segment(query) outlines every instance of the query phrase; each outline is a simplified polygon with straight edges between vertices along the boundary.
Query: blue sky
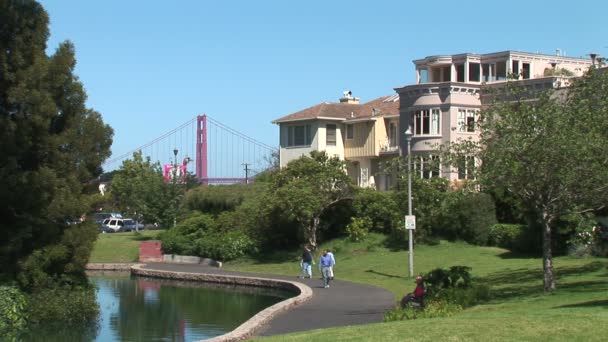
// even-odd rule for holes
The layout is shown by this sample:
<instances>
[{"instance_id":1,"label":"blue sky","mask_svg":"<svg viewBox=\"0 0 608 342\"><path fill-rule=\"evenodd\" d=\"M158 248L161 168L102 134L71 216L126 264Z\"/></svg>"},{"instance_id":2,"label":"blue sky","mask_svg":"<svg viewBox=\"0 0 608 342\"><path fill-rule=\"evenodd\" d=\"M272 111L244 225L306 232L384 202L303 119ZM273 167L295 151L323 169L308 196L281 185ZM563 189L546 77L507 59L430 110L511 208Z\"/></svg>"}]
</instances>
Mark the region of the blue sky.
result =
<instances>
[{"instance_id":1,"label":"blue sky","mask_svg":"<svg viewBox=\"0 0 608 342\"><path fill-rule=\"evenodd\" d=\"M364 102L393 92L393 88L413 83L415 79L412 60L431 55L468 52L483 53L510 50L554 54L557 47L570 56L581 57L592 51L608 57L608 26L605 20L608 2L524 1L357 1L166 1L146 0L121 1L41 0L50 17L52 31L47 52L52 53L60 42L69 39L75 44L78 64L76 70L88 93L88 106L102 113L104 120L115 129L113 151L115 155L129 151L155 138L204 112L233 128L270 145L278 145L278 127L271 124L272 120L324 101L337 101L344 90L349 89Z\"/></svg>"}]
</instances>

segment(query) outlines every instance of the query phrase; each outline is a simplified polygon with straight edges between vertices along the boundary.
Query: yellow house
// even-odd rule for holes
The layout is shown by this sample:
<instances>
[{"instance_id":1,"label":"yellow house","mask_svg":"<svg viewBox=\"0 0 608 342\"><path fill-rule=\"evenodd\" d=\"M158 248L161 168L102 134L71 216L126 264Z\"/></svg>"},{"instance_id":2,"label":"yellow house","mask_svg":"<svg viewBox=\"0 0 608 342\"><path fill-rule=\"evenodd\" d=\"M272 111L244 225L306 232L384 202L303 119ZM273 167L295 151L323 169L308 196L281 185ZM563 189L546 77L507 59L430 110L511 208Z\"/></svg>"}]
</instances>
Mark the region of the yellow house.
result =
<instances>
[{"instance_id":1,"label":"yellow house","mask_svg":"<svg viewBox=\"0 0 608 342\"><path fill-rule=\"evenodd\" d=\"M384 174L382 168L382 162L387 161L399 155L400 138L399 129L399 98L397 94L378 98L366 103L360 104L359 98L353 97L351 91L346 91L338 103L321 103L272 121L280 127L280 164L283 168L290 161L309 154L313 150L326 151L328 155L337 157L346 161L347 166L346 171L359 186L375 188L381 190L388 190L393 184L391 177Z\"/></svg>"}]
</instances>

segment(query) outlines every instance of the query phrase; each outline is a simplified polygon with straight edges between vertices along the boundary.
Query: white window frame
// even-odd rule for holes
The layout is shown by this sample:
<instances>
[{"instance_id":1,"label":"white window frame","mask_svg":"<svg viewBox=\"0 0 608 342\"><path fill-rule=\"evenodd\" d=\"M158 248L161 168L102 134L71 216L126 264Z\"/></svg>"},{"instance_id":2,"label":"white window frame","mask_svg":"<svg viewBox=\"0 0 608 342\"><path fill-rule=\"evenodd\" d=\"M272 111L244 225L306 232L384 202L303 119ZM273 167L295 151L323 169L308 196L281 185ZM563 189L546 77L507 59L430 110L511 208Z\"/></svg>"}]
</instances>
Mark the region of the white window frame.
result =
<instances>
[{"instance_id":1,"label":"white window frame","mask_svg":"<svg viewBox=\"0 0 608 342\"><path fill-rule=\"evenodd\" d=\"M438 108L431 108L427 109L423 109L412 112L413 121L412 125L414 129L414 135L419 136L437 136L441 135L441 110Z\"/></svg>"},{"instance_id":2,"label":"white window frame","mask_svg":"<svg viewBox=\"0 0 608 342\"><path fill-rule=\"evenodd\" d=\"M459 108L458 113L457 120L458 132L465 133L472 133L476 132L476 128L478 119L478 110L469 108Z\"/></svg>"},{"instance_id":3,"label":"white window frame","mask_svg":"<svg viewBox=\"0 0 608 342\"><path fill-rule=\"evenodd\" d=\"M441 177L441 170L442 168L440 156L431 154L430 155L425 155L413 156L414 162L414 172L417 173L420 178L424 179L428 179L436 177ZM436 161L439 164L435 164Z\"/></svg>"},{"instance_id":4,"label":"white window frame","mask_svg":"<svg viewBox=\"0 0 608 342\"><path fill-rule=\"evenodd\" d=\"M459 161L457 167L458 180L467 180L474 179L474 173L476 166L476 161L474 156L465 156L463 160Z\"/></svg>"}]
</instances>

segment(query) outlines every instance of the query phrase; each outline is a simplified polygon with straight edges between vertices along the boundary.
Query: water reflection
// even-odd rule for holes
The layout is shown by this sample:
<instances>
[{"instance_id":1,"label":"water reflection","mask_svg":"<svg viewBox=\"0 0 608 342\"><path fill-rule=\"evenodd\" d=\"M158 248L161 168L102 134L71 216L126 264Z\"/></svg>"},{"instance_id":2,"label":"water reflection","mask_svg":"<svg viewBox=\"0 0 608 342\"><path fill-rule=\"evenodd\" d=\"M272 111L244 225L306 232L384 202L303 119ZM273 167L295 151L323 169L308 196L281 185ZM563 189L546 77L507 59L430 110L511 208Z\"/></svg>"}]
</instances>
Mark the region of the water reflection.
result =
<instances>
[{"instance_id":1,"label":"water reflection","mask_svg":"<svg viewBox=\"0 0 608 342\"><path fill-rule=\"evenodd\" d=\"M115 274L91 275L90 279L97 287L97 299L100 306L99 323L93 335L91 328L60 330L32 332L32 336L46 337L38 340L53 341L194 341L220 335L232 330L261 310L292 295L284 291L238 286L223 286L193 282L185 282L136 277Z\"/></svg>"}]
</instances>

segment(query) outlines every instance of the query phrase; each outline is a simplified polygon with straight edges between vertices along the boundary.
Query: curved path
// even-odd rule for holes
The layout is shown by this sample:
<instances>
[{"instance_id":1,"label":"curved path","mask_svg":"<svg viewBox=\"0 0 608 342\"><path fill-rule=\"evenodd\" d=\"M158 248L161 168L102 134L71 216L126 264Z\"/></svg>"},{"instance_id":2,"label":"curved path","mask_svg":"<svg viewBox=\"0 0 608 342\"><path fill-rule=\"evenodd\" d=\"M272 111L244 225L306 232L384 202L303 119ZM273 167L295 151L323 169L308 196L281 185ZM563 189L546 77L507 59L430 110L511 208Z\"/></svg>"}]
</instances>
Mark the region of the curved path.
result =
<instances>
[{"instance_id":1,"label":"curved path","mask_svg":"<svg viewBox=\"0 0 608 342\"><path fill-rule=\"evenodd\" d=\"M313 291L313 298L283 313L277 315L257 331L256 335L266 336L331 327L381 322L385 311L394 306L396 302L392 293L384 289L372 286L337 280L331 282L330 289L323 288L321 279L300 279L288 276L235 272L207 266L185 264L147 263L143 269L179 272L242 276L277 279L300 282L309 286Z\"/></svg>"}]
</instances>

